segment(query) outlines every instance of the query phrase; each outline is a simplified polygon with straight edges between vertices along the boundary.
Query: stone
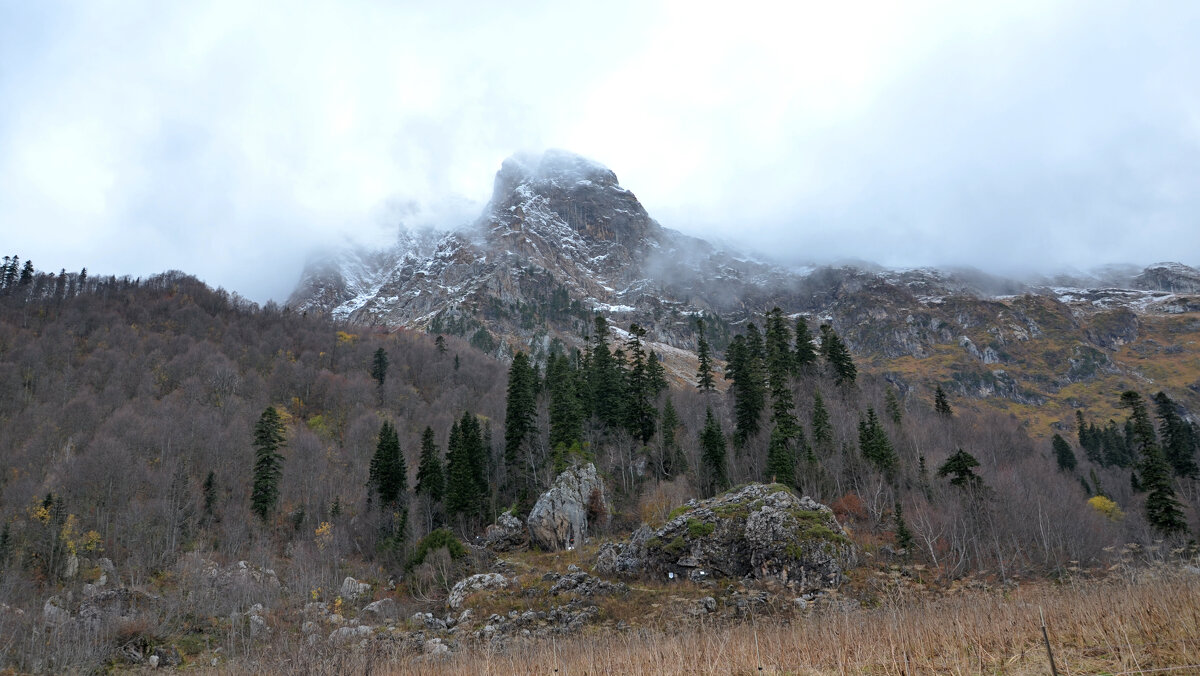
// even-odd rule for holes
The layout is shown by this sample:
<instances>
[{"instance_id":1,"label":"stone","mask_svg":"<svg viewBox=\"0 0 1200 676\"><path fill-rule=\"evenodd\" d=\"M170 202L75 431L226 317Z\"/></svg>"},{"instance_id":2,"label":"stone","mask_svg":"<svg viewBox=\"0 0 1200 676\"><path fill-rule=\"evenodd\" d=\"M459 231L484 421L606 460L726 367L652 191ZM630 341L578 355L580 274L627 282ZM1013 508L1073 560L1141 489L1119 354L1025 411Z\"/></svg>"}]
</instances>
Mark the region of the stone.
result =
<instances>
[{"instance_id":1,"label":"stone","mask_svg":"<svg viewBox=\"0 0 1200 676\"><path fill-rule=\"evenodd\" d=\"M687 503L673 518L657 528L642 526L624 543L609 543L598 552L595 570L603 575L648 576L665 579L685 578L703 584L714 578L752 578L801 592L838 587L843 578L842 570L857 564L857 551L829 508L806 497L798 497L781 485L752 484L715 498Z\"/></svg>"},{"instance_id":2,"label":"stone","mask_svg":"<svg viewBox=\"0 0 1200 676\"><path fill-rule=\"evenodd\" d=\"M494 524L488 526L485 533L485 546L495 552L519 551L527 548L529 544L529 533L524 523L516 516L509 512L505 512L500 515Z\"/></svg>"},{"instance_id":3,"label":"stone","mask_svg":"<svg viewBox=\"0 0 1200 676\"><path fill-rule=\"evenodd\" d=\"M70 611L66 609L65 604L59 596L52 596L43 603L43 620L47 625L58 626L70 621L71 615Z\"/></svg>"},{"instance_id":4,"label":"stone","mask_svg":"<svg viewBox=\"0 0 1200 676\"><path fill-rule=\"evenodd\" d=\"M354 600L366 595L370 590L370 584L360 582L347 575L340 588L340 595L347 600Z\"/></svg>"},{"instance_id":5,"label":"stone","mask_svg":"<svg viewBox=\"0 0 1200 676\"><path fill-rule=\"evenodd\" d=\"M453 609L459 609L467 597L477 591L502 589L508 587L510 580L499 573L480 573L461 580L452 588L448 600L449 607Z\"/></svg>"},{"instance_id":6,"label":"stone","mask_svg":"<svg viewBox=\"0 0 1200 676\"><path fill-rule=\"evenodd\" d=\"M362 608L359 614L361 618L377 621L381 621L394 618L398 615L399 609L395 600L391 598L384 598L369 604Z\"/></svg>"},{"instance_id":7,"label":"stone","mask_svg":"<svg viewBox=\"0 0 1200 676\"><path fill-rule=\"evenodd\" d=\"M629 587L623 583L615 583L592 576L585 572L577 571L561 576L549 591L552 596L565 593L573 593L583 596L589 597L597 595L611 595L628 593Z\"/></svg>"},{"instance_id":8,"label":"stone","mask_svg":"<svg viewBox=\"0 0 1200 676\"><path fill-rule=\"evenodd\" d=\"M716 611L717 607L717 602L715 598L711 596L707 596L700 600L700 605L706 613L712 613Z\"/></svg>"},{"instance_id":9,"label":"stone","mask_svg":"<svg viewBox=\"0 0 1200 676\"><path fill-rule=\"evenodd\" d=\"M558 476L549 490L542 494L534 505L526 522L532 541L541 548L552 551L571 549L583 543L588 535L589 527L606 526L611 516L602 481L592 463L568 469Z\"/></svg>"},{"instance_id":10,"label":"stone","mask_svg":"<svg viewBox=\"0 0 1200 676\"><path fill-rule=\"evenodd\" d=\"M331 632L328 638L329 642L338 645L346 643L354 640L367 639L373 634L373 627L366 625L359 625L354 627L340 627Z\"/></svg>"}]
</instances>

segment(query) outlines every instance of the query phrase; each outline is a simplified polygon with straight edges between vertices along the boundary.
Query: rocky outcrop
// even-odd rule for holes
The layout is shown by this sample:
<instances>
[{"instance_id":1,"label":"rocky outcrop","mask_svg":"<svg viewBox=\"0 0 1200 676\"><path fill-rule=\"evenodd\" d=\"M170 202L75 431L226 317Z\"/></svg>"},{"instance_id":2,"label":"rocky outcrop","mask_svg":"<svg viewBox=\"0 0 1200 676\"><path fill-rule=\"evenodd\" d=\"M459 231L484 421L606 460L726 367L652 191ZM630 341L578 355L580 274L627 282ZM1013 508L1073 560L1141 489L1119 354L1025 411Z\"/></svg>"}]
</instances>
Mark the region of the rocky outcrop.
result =
<instances>
[{"instance_id":1,"label":"rocky outcrop","mask_svg":"<svg viewBox=\"0 0 1200 676\"><path fill-rule=\"evenodd\" d=\"M340 589L340 594L344 599L353 600L362 597L369 593L370 589L370 584L360 582L352 577L348 576L344 579Z\"/></svg>"},{"instance_id":2,"label":"rocky outcrop","mask_svg":"<svg viewBox=\"0 0 1200 676\"><path fill-rule=\"evenodd\" d=\"M500 515L494 524L488 526L485 533L485 546L495 552L505 552L522 550L528 547L530 538L529 533L524 523L517 517L508 511Z\"/></svg>"},{"instance_id":3,"label":"rocky outcrop","mask_svg":"<svg viewBox=\"0 0 1200 676\"><path fill-rule=\"evenodd\" d=\"M509 579L499 573L480 573L464 579L455 584L448 597L448 604L450 608L457 609L461 607L466 598L477 591L503 589L509 585Z\"/></svg>"},{"instance_id":4,"label":"rocky outcrop","mask_svg":"<svg viewBox=\"0 0 1200 676\"><path fill-rule=\"evenodd\" d=\"M589 532L589 527L606 526L611 516L602 481L598 476L594 465L589 463L568 469L558 476L549 490L539 497L526 522L532 541L543 549L552 550L571 549L583 543Z\"/></svg>"},{"instance_id":5,"label":"rocky outcrop","mask_svg":"<svg viewBox=\"0 0 1200 676\"><path fill-rule=\"evenodd\" d=\"M393 598L384 598L369 604L363 607L359 614L360 619L378 622L394 618L399 614L399 606Z\"/></svg>"},{"instance_id":6,"label":"rocky outcrop","mask_svg":"<svg viewBox=\"0 0 1200 676\"><path fill-rule=\"evenodd\" d=\"M675 512L668 522L656 528L643 526L627 542L604 545L597 557L596 570L603 574L630 576L683 577L698 581L710 578L749 578L782 585L797 592L833 588L842 582L844 569L856 564L857 552L829 508L806 497L800 498L781 485L752 484L706 501L691 501Z\"/></svg>"}]
</instances>

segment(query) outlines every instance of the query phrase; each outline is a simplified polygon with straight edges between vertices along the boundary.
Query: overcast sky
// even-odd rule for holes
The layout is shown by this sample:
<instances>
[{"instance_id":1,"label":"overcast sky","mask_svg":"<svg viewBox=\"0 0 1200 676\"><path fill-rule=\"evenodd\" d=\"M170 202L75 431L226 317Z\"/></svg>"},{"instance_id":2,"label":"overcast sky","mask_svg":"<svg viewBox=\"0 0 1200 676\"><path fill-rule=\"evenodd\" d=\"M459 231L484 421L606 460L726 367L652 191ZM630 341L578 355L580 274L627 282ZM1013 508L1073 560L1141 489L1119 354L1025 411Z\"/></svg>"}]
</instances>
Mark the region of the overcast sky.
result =
<instances>
[{"instance_id":1,"label":"overcast sky","mask_svg":"<svg viewBox=\"0 0 1200 676\"><path fill-rule=\"evenodd\" d=\"M970 264L998 272L1176 260L1200 265L1200 2L960 2L605 2L601 3L393 2L71 2L0 0L0 246L43 268L140 275L176 268L259 301L287 298L310 250L347 241L384 242L400 223L450 225L472 220L489 197L495 170L514 151L557 147L579 152L610 166L662 224L694 235L726 240L794 262L858 258L890 265Z\"/></svg>"}]
</instances>

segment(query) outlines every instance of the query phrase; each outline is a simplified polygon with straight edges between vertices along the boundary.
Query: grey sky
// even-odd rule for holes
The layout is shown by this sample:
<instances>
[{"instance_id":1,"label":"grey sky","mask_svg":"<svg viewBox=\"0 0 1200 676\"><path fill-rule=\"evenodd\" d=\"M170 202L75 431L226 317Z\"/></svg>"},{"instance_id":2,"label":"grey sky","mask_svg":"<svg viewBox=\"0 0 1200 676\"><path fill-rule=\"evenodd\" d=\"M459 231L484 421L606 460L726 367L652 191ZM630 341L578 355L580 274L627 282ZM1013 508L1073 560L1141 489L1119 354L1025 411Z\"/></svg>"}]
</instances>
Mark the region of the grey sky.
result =
<instances>
[{"instance_id":1,"label":"grey sky","mask_svg":"<svg viewBox=\"0 0 1200 676\"><path fill-rule=\"evenodd\" d=\"M1200 261L1200 2L1029 2L712 3L693 2L525 3L336 3L154 2L64 3L0 0L0 243L42 267L143 275L175 267L260 301L287 297L308 252L325 244L386 241L398 223L454 225L479 213L500 162L513 151L560 146L609 165L663 225L795 261L861 258L891 265L966 263L1001 272L1161 260Z\"/></svg>"}]
</instances>

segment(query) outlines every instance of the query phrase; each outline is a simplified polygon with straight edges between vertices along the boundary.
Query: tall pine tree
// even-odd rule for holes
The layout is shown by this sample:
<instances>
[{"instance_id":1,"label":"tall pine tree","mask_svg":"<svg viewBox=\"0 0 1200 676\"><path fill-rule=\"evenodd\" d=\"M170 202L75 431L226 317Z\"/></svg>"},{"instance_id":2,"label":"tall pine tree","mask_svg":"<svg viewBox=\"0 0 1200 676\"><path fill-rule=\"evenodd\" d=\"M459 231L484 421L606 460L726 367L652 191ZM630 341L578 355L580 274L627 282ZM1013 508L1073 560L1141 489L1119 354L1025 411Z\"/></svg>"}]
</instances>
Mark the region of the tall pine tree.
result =
<instances>
[{"instance_id":1,"label":"tall pine tree","mask_svg":"<svg viewBox=\"0 0 1200 676\"><path fill-rule=\"evenodd\" d=\"M383 421L378 436L377 447L370 464L368 484L382 507L390 508L400 504L407 490L407 469L395 427L388 421Z\"/></svg>"},{"instance_id":2,"label":"tall pine tree","mask_svg":"<svg viewBox=\"0 0 1200 676\"><path fill-rule=\"evenodd\" d=\"M427 426L422 434L421 447L415 490L416 494L428 496L432 502L440 502L444 495L444 480L442 462L435 441L433 428Z\"/></svg>"},{"instance_id":3,"label":"tall pine tree","mask_svg":"<svg viewBox=\"0 0 1200 676\"><path fill-rule=\"evenodd\" d=\"M713 375L709 344L705 334L705 326L702 318L696 320L698 341L697 352L698 361L697 388L703 392L712 392L715 388L715 383Z\"/></svg>"},{"instance_id":4,"label":"tall pine tree","mask_svg":"<svg viewBox=\"0 0 1200 676\"><path fill-rule=\"evenodd\" d=\"M813 337L807 323L802 317L798 317L795 322L794 353L794 368L797 375L798 375L817 363L817 354L813 344Z\"/></svg>"},{"instance_id":5,"label":"tall pine tree","mask_svg":"<svg viewBox=\"0 0 1200 676\"><path fill-rule=\"evenodd\" d=\"M524 445L536 435L535 423L537 404L537 375L525 352L517 352L509 369L505 424L505 467L510 489L515 495L522 495L528 490L530 479L535 468L531 467Z\"/></svg>"},{"instance_id":6,"label":"tall pine tree","mask_svg":"<svg viewBox=\"0 0 1200 676\"><path fill-rule=\"evenodd\" d=\"M725 439L719 423L713 415L711 407L707 407L706 412L705 423L700 436L702 481L707 493L711 495L726 489L730 485L726 466L726 448Z\"/></svg>"},{"instance_id":7,"label":"tall pine tree","mask_svg":"<svg viewBox=\"0 0 1200 676\"><path fill-rule=\"evenodd\" d=\"M1159 434L1162 440L1163 455L1171 467L1176 477L1200 478L1200 472L1195 459L1197 441L1194 428L1180 416L1174 403L1166 393L1160 391L1154 397L1156 413L1159 423Z\"/></svg>"},{"instance_id":8,"label":"tall pine tree","mask_svg":"<svg viewBox=\"0 0 1200 676\"><path fill-rule=\"evenodd\" d=\"M626 378L625 417L625 428L644 445L654 436L657 412L653 400L655 396L647 367L647 361L642 342L646 331L635 323L630 326L629 332L630 336L626 343L629 353L630 368Z\"/></svg>"}]
</instances>

